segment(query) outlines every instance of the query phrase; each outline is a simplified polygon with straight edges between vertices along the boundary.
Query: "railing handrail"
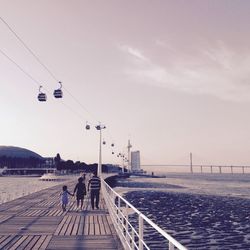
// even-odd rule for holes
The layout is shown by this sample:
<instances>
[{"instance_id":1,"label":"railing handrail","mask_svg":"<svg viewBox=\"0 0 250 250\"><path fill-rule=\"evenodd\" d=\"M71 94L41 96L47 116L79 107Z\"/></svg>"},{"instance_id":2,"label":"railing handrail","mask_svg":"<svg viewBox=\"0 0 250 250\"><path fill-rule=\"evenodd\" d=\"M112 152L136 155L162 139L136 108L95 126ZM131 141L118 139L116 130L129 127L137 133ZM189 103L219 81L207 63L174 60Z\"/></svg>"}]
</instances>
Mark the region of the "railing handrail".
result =
<instances>
[{"instance_id":1,"label":"railing handrail","mask_svg":"<svg viewBox=\"0 0 250 250\"><path fill-rule=\"evenodd\" d=\"M102 179L103 184L107 186L109 190L111 190L115 195L116 196L120 199L132 209L133 209L135 213L136 213L141 217L150 225L163 236L170 242L175 245L178 249L182 250L186 250L188 248L186 248L171 236L157 225L152 221L148 218L136 208L119 194L113 189L108 185L104 179Z\"/></svg>"}]
</instances>

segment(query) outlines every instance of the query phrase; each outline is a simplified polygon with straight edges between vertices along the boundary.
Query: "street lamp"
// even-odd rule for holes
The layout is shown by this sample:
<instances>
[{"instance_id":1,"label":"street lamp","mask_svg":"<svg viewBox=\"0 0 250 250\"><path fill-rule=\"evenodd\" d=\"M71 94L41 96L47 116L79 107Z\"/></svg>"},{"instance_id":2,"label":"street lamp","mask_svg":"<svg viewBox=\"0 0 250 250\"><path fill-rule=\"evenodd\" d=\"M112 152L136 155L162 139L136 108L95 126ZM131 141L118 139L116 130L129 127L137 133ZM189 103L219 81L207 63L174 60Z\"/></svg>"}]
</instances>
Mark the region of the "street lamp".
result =
<instances>
[{"instance_id":1,"label":"street lamp","mask_svg":"<svg viewBox=\"0 0 250 250\"><path fill-rule=\"evenodd\" d=\"M99 147L99 159L97 172L98 176L101 176L102 172L102 130L106 128L106 126L100 124L94 127L96 128L96 129L100 131Z\"/></svg>"}]
</instances>

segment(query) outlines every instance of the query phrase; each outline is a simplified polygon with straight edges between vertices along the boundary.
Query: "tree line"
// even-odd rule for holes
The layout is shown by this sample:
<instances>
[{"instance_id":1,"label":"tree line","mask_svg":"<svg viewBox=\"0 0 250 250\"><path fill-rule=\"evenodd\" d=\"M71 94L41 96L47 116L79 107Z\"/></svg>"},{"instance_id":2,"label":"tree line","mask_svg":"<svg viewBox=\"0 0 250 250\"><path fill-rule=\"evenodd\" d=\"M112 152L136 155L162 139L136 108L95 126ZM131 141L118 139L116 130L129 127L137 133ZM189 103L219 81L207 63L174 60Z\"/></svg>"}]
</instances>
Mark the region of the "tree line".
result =
<instances>
[{"instance_id":1,"label":"tree line","mask_svg":"<svg viewBox=\"0 0 250 250\"><path fill-rule=\"evenodd\" d=\"M87 164L84 162L79 162L81 161L74 162L71 160L65 160L67 161L62 160L59 153L58 153L54 159L55 165L55 166L57 169L58 170L68 170L72 172L80 170L80 171L87 172L96 172L98 167L98 164L96 163L91 164ZM110 164L102 164L102 172L108 172L117 171L121 171L121 168L118 166Z\"/></svg>"},{"instance_id":2,"label":"tree line","mask_svg":"<svg viewBox=\"0 0 250 250\"><path fill-rule=\"evenodd\" d=\"M0 156L0 168L6 167L10 169L13 168L33 168L54 167L59 171L63 170L67 170L67 172L83 171L84 172L92 172L97 171L98 164L97 163L89 164L82 162L79 161L75 162L71 160L62 160L59 153L55 156L53 160L54 160L52 164L46 165L46 158L27 157L27 158L18 157L6 156ZM102 172L106 172L119 171L121 170L119 166L114 165L110 164L103 164L102 167Z\"/></svg>"}]
</instances>

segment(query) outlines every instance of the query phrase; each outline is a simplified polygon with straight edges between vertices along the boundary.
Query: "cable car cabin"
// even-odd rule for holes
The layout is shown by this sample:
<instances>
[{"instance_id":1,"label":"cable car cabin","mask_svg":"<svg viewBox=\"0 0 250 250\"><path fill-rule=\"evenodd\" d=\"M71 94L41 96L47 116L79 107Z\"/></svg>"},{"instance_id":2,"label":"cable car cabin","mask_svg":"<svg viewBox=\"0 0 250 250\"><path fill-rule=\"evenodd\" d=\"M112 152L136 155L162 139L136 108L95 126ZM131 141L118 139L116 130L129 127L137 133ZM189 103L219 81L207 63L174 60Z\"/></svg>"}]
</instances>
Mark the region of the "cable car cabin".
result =
<instances>
[{"instance_id":1,"label":"cable car cabin","mask_svg":"<svg viewBox=\"0 0 250 250\"><path fill-rule=\"evenodd\" d=\"M107 144L106 143L106 141L103 141L103 145Z\"/></svg>"},{"instance_id":2,"label":"cable car cabin","mask_svg":"<svg viewBox=\"0 0 250 250\"><path fill-rule=\"evenodd\" d=\"M85 129L86 127L86 130L88 130L90 129L90 125L86 125Z\"/></svg>"},{"instance_id":3,"label":"cable car cabin","mask_svg":"<svg viewBox=\"0 0 250 250\"><path fill-rule=\"evenodd\" d=\"M39 93L38 96L38 100L42 102L44 102L48 99L47 98L45 93Z\"/></svg>"},{"instance_id":4,"label":"cable car cabin","mask_svg":"<svg viewBox=\"0 0 250 250\"><path fill-rule=\"evenodd\" d=\"M54 90L54 97L57 98L62 98L63 94L63 93L61 89L58 89Z\"/></svg>"}]
</instances>

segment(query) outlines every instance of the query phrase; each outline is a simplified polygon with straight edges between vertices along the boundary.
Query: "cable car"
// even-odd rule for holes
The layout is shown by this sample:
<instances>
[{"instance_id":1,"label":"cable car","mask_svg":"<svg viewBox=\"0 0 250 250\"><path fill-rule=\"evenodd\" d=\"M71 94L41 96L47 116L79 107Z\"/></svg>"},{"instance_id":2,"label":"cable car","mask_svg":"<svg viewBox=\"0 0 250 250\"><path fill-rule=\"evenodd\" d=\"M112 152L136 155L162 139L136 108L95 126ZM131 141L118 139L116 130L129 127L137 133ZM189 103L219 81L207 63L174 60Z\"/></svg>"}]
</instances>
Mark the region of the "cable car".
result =
<instances>
[{"instance_id":1,"label":"cable car","mask_svg":"<svg viewBox=\"0 0 250 250\"><path fill-rule=\"evenodd\" d=\"M62 98L63 94L62 89L61 91L62 85L61 81L60 83L59 81L60 87L61 88L54 90L54 97L57 98Z\"/></svg>"},{"instance_id":2,"label":"cable car","mask_svg":"<svg viewBox=\"0 0 250 250\"><path fill-rule=\"evenodd\" d=\"M38 100L42 102L45 102L47 99L47 97L45 93L41 92L42 85L41 87L40 85L39 89Z\"/></svg>"},{"instance_id":3,"label":"cable car","mask_svg":"<svg viewBox=\"0 0 250 250\"><path fill-rule=\"evenodd\" d=\"M103 141L103 145L107 144L106 143L106 141Z\"/></svg>"}]
</instances>

